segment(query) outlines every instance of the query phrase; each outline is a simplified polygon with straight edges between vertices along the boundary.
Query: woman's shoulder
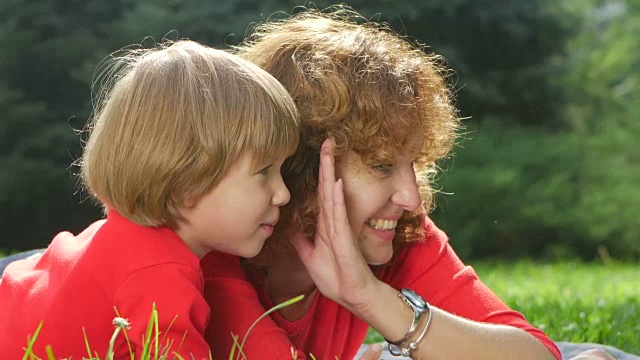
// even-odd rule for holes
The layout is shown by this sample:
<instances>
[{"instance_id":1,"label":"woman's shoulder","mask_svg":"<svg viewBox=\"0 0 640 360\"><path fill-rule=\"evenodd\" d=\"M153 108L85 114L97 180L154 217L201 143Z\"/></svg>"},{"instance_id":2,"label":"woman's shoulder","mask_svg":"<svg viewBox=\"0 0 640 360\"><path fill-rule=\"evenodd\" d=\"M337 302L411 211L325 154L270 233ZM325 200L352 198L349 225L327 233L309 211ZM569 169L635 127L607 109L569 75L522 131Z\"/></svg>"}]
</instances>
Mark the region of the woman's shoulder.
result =
<instances>
[{"instance_id":1,"label":"woman's shoulder","mask_svg":"<svg viewBox=\"0 0 640 360\"><path fill-rule=\"evenodd\" d=\"M444 231L438 227L434 221L430 217L425 215L424 218L424 241L431 240L433 241L446 242L448 241L448 237Z\"/></svg>"},{"instance_id":2,"label":"woman's shoulder","mask_svg":"<svg viewBox=\"0 0 640 360\"><path fill-rule=\"evenodd\" d=\"M412 258L417 257L422 259L426 256L436 256L444 251L448 245L449 239L445 232L439 228L437 226L433 220L426 215L424 219L423 236L419 239L415 241L409 242L399 249L396 258L398 260L407 260L407 258ZM398 261L394 261L392 265L396 264Z\"/></svg>"}]
</instances>

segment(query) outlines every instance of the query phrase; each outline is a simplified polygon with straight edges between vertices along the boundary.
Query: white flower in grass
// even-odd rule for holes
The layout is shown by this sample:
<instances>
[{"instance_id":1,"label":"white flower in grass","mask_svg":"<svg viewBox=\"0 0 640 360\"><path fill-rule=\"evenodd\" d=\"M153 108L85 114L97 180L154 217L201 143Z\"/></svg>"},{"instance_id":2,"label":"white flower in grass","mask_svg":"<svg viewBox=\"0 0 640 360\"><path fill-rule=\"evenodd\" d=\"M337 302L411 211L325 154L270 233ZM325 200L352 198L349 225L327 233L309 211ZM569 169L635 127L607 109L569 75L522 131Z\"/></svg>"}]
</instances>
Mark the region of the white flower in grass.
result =
<instances>
[{"instance_id":1,"label":"white flower in grass","mask_svg":"<svg viewBox=\"0 0 640 360\"><path fill-rule=\"evenodd\" d=\"M112 324L117 327L124 329L128 329L130 326L130 324L128 320L120 317L115 317L113 320Z\"/></svg>"}]
</instances>

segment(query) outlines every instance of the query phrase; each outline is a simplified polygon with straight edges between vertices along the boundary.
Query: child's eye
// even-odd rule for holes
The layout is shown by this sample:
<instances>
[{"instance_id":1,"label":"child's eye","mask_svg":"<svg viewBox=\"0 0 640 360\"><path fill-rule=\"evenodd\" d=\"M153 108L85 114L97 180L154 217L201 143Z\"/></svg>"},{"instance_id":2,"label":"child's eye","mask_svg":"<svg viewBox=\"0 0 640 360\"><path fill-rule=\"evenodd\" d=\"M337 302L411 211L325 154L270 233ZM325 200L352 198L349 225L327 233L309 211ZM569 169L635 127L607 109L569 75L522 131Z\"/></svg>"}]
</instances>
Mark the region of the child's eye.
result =
<instances>
[{"instance_id":1,"label":"child's eye","mask_svg":"<svg viewBox=\"0 0 640 360\"><path fill-rule=\"evenodd\" d=\"M375 164L371 167L375 170L383 174L386 174L390 173L393 168L393 165L391 164Z\"/></svg>"},{"instance_id":2,"label":"child's eye","mask_svg":"<svg viewBox=\"0 0 640 360\"><path fill-rule=\"evenodd\" d=\"M269 170L272 166L272 164L271 164L267 166L258 171L258 174L265 175L267 175Z\"/></svg>"}]
</instances>

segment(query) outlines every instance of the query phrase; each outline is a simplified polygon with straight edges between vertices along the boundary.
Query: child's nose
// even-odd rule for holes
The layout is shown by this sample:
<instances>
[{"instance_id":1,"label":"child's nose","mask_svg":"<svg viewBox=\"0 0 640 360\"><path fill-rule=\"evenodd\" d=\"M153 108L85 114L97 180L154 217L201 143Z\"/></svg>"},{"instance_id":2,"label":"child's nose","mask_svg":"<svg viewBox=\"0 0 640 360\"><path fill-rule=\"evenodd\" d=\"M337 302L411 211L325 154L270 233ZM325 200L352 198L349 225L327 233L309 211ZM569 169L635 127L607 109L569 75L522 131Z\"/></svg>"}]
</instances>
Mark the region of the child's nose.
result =
<instances>
[{"instance_id":1,"label":"child's nose","mask_svg":"<svg viewBox=\"0 0 640 360\"><path fill-rule=\"evenodd\" d=\"M282 206L286 204L290 201L290 193L284 182L281 177L280 177L275 186L274 192L271 201L273 206Z\"/></svg>"}]
</instances>

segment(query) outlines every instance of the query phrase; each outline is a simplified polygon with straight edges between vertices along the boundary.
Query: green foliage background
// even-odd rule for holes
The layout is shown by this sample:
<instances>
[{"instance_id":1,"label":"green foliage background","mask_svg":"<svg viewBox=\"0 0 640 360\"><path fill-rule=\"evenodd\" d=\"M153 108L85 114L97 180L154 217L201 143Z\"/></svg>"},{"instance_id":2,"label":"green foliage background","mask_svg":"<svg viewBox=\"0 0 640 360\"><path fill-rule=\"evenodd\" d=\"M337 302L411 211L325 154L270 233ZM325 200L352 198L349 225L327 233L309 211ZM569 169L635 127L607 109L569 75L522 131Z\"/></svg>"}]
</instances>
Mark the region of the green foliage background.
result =
<instances>
[{"instance_id":1,"label":"green foliage background","mask_svg":"<svg viewBox=\"0 0 640 360\"><path fill-rule=\"evenodd\" d=\"M446 171L437 182L443 193L432 216L449 235L463 258L503 256L574 257L589 258L609 255L633 260L640 258L640 192L640 153L634 143L640 134L640 40L640 0L487 1L459 0L410 1L406 0L352 1L348 4L371 19L388 22L393 28L446 57L455 72L451 79L466 126L461 143L452 157L440 165ZM0 248L10 251L45 246L59 230L79 231L101 214L79 189L72 162L81 154L81 129L91 113L91 79L100 60L121 47L142 43L149 46L165 37L172 39L189 38L221 48L238 43L255 22L286 15L303 2L287 0L110 0L39 0L5 0L0 3L0 125L0 220L3 233ZM328 1L316 1L318 9L332 4Z\"/></svg>"}]
</instances>

